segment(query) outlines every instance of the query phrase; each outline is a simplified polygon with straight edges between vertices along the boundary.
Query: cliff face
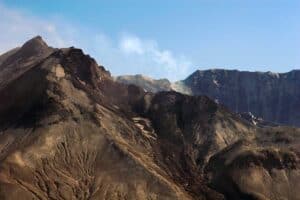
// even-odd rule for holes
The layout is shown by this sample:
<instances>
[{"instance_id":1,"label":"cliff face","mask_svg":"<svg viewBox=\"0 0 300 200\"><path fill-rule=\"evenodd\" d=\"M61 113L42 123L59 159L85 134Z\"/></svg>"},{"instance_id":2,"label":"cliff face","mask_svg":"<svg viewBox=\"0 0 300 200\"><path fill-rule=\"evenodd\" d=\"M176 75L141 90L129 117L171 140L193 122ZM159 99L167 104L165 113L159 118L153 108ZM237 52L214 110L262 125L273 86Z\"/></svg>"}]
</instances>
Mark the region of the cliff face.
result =
<instances>
[{"instance_id":1,"label":"cliff face","mask_svg":"<svg viewBox=\"0 0 300 200\"><path fill-rule=\"evenodd\" d=\"M155 93L145 92L142 88L132 85L125 85L114 81L109 72L80 50L75 48L55 49L49 47L38 37L29 41L19 49L2 58L0 71L0 199L84 199L104 199L108 200L143 199L213 200L224 199L280 199L299 200L300 163L299 159L300 129L286 127L262 128L248 122L205 96L188 96L173 91Z\"/></svg>"},{"instance_id":2,"label":"cliff face","mask_svg":"<svg viewBox=\"0 0 300 200\"><path fill-rule=\"evenodd\" d=\"M208 70L204 71L197 71L184 80L185 85L189 87L194 95L206 95L229 107L232 110L236 112L249 112L268 121L289 125L300 126L300 88L300 70L294 70L287 73L277 74L268 72L264 73L258 72L242 72L234 70Z\"/></svg>"}]
</instances>

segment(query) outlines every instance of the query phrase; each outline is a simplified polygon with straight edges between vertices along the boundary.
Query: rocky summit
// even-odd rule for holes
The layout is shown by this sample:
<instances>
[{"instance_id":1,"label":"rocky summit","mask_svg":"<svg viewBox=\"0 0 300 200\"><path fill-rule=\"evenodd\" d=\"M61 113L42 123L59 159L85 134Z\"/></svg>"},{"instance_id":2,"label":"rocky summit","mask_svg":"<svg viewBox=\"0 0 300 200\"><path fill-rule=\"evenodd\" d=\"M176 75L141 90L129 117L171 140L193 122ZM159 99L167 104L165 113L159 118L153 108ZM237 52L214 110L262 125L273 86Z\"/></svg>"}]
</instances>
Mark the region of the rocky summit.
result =
<instances>
[{"instance_id":1,"label":"rocky summit","mask_svg":"<svg viewBox=\"0 0 300 200\"><path fill-rule=\"evenodd\" d=\"M27 42L21 47L12 50L0 57L0 199L8 200L21 199L27 200L62 199L73 199L90 200L94 199L115 200L135 199L144 200L173 199L184 200L278 200L300 200L300 130L292 127L273 126L258 126L252 123L205 96L189 96L172 91L166 91L155 93L148 92L137 86L123 84L115 81L104 67L98 65L94 59L84 54L82 50L73 47L61 49L48 47L41 37L36 37Z\"/></svg>"}]
</instances>

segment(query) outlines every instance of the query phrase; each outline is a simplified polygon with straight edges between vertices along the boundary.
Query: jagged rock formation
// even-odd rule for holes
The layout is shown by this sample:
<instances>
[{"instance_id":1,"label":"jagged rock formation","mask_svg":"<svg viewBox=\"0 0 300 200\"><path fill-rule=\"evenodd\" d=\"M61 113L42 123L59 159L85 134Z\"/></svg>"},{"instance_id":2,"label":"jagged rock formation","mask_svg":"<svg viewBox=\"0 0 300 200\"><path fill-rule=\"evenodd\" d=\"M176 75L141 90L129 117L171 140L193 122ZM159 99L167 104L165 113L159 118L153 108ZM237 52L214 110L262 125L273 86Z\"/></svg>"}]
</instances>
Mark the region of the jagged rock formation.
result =
<instances>
[{"instance_id":1,"label":"jagged rock formation","mask_svg":"<svg viewBox=\"0 0 300 200\"><path fill-rule=\"evenodd\" d=\"M172 91L168 92L150 93L134 85L125 85L114 81L109 72L80 50L75 48L57 49L48 47L39 36L29 41L1 61L0 69L0 199L75 199L191 199L211 200L224 199L280 199L299 200L300 178L299 157L300 129L285 127L262 128L248 122L205 96L188 96Z\"/></svg>"},{"instance_id":2,"label":"jagged rock formation","mask_svg":"<svg viewBox=\"0 0 300 200\"><path fill-rule=\"evenodd\" d=\"M268 72L264 73L260 72L248 72L233 70L223 70L214 70L196 71L183 81L186 86L189 87L194 95L206 95L229 107L233 111L242 113L245 112L249 112L268 121L288 125L300 126L300 92L299 88L300 82L300 70L296 70L286 73L274 73Z\"/></svg>"}]
</instances>

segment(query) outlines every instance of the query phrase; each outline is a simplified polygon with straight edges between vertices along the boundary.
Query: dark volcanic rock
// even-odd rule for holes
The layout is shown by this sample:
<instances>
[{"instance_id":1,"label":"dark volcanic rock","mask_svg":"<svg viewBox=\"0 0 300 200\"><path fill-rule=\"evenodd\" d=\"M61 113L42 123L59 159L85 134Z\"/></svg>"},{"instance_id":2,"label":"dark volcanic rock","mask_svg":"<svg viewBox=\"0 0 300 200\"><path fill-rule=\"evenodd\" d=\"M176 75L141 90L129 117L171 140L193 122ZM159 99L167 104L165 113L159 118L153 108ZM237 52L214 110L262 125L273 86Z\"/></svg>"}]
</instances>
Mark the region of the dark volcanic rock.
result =
<instances>
[{"instance_id":1,"label":"dark volcanic rock","mask_svg":"<svg viewBox=\"0 0 300 200\"><path fill-rule=\"evenodd\" d=\"M186 200L197 199L201 200L236 199L280 199L299 200L300 180L299 156L300 133L299 129L286 127L260 127L241 118L206 96L188 96L173 91L154 93L146 92L138 86L121 84L115 81L107 70L97 64L94 59L75 48L55 49L49 47L38 37L26 43L20 48L1 57L0 76L0 199L92 199L120 200L131 199L170 199Z\"/></svg>"},{"instance_id":2,"label":"dark volcanic rock","mask_svg":"<svg viewBox=\"0 0 300 200\"><path fill-rule=\"evenodd\" d=\"M255 116L260 117L267 121L288 125L300 126L300 91L299 87L300 83L300 70L296 70L286 73L274 73L268 72L264 73L258 72L248 72L233 70L222 70L217 69L215 70L196 71L186 79L184 81L187 87L189 87L194 95L206 95L229 107L233 111L241 113L246 112L252 112Z\"/></svg>"}]
</instances>

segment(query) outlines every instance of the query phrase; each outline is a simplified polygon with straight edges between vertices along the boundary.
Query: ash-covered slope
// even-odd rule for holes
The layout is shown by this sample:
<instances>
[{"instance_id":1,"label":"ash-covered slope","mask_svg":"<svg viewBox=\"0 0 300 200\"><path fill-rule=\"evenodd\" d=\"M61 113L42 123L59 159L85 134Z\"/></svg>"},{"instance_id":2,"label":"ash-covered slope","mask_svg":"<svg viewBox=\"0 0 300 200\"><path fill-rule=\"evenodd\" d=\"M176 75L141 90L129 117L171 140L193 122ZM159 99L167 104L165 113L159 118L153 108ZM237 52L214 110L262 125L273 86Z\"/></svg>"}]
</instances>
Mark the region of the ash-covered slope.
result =
<instances>
[{"instance_id":1,"label":"ash-covered slope","mask_svg":"<svg viewBox=\"0 0 300 200\"><path fill-rule=\"evenodd\" d=\"M194 97L172 92L149 93L138 87L131 85L124 85L114 81L110 74L93 59L77 48L54 49L47 46L39 36L31 40L4 59L0 67L0 199L75 199L212 199L299 199L300 180L299 161L299 130L287 127L261 128L254 126L206 97Z\"/></svg>"},{"instance_id":2,"label":"ash-covered slope","mask_svg":"<svg viewBox=\"0 0 300 200\"><path fill-rule=\"evenodd\" d=\"M256 116L261 117L265 120L277 123L288 125L300 126L300 74L300 70L296 70L286 73L274 73L268 72L264 73L260 72L251 72L232 70L226 70L218 69L214 70L199 70L190 75L190 76L182 82L191 90L194 95L206 95L229 107L233 111L241 113L246 112L251 112Z\"/></svg>"}]
</instances>

